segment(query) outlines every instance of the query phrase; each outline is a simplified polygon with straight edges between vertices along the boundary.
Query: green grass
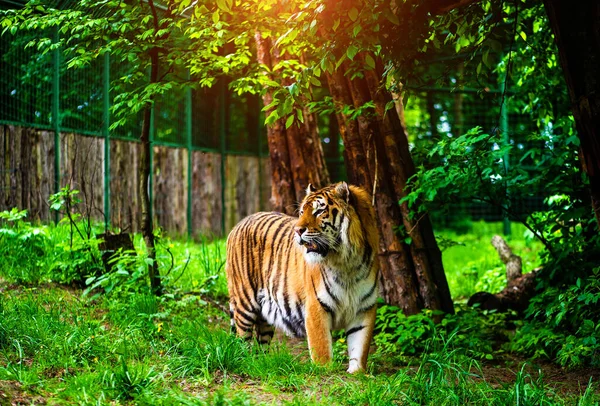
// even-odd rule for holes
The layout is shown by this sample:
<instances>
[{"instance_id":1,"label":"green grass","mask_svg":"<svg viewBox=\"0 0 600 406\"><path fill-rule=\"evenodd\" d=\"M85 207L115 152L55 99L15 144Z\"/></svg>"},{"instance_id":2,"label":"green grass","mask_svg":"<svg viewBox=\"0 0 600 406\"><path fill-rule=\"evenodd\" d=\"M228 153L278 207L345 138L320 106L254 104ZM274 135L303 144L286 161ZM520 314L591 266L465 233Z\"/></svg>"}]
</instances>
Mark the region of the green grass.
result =
<instances>
[{"instance_id":1,"label":"green grass","mask_svg":"<svg viewBox=\"0 0 600 406\"><path fill-rule=\"evenodd\" d=\"M316 366L308 361L305 343L295 344L276 343L266 348L246 343L227 333L227 315L192 296L177 301L168 297L156 298L142 294L116 295L93 300L80 299L77 291L71 291L56 285L3 290L0 297L0 393L4 382L12 382L19 390L4 391L6 396L21 399L43 398L51 403L144 404L256 404L262 403L376 405L401 404L413 405L514 404L596 404L600 398L591 390L565 394L556 393L554 387L546 384L540 374L532 372L519 363L513 366L514 379L499 385L486 382L482 363L466 357L449 342L439 348L431 348L421 354L394 362L392 357L371 357L369 375L347 376L345 361L340 360L327 367Z\"/></svg>"},{"instance_id":2,"label":"green grass","mask_svg":"<svg viewBox=\"0 0 600 406\"><path fill-rule=\"evenodd\" d=\"M532 364L495 353L492 361L484 360L493 345L487 344L479 349L468 348L476 337L480 345L486 334L469 335L469 328L479 330L477 314L470 312L447 319L452 331L455 323L467 326L466 333L428 334L436 339L421 342L417 353L379 351L370 357L368 375L349 376L346 372L345 342L336 338L334 363L326 367L316 366L309 361L306 343L276 342L268 347L261 347L241 341L229 333L228 315L214 303L225 303L227 293L223 267L225 253L223 240L198 244L161 239L157 245L168 294L158 299L139 287L116 288L109 295L83 296L81 290L47 282L58 279L46 270L33 274L18 273L15 265L0 269L0 300L0 403L34 403L41 399L51 404L244 405L248 404L439 405L571 404L592 405L600 402L594 381L590 387L585 380L579 390L559 391L560 383L544 380L544 374ZM441 232L444 237L465 244L444 250L444 260L454 298L468 297L489 271L502 266L489 240L493 234L488 225L476 223L468 235ZM517 227L509 243L516 253L524 257L527 271L535 267L539 245L526 241ZM42 241L48 257L68 236L64 229L49 228L48 241ZM405 323L413 329L398 348L410 347L426 320L425 315ZM138 254L143 254L143 243L137 236L134 245ZM23 275L38 279L15 285ZM494 379L498 368L503 372L503 379ZM465 284L465 277L471 278L473 283Z\"/></svg>"}]
</instances>

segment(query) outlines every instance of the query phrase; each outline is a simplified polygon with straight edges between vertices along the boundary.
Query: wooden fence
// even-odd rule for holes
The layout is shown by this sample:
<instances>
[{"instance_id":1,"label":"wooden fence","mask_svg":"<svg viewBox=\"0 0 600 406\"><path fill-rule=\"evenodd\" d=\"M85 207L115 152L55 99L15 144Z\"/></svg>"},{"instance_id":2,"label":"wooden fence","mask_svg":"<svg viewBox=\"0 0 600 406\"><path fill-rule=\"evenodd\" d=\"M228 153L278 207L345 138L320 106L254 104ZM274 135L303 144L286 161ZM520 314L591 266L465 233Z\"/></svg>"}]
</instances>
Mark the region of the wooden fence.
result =
<instances>
[{"instance_id":1,"label":"wooden fence","mask_svg":"<svg viewBox=\"0 0 600 406\"><path fill-rule=\"evenodd\" d=\"M201 236L222 236L246 215L262 210L269 210L270 188L270 171L268 159L252 156L224 155L210 152L192 151L191 168L189 172L188 149L163 146L153 146L152 203L155 223L172 236L190 235L197 238ZM47 199L55 190L55 141L53 132L0 124L0 212L15 207L28 210L30 220L50 221L54 218ZM60 132L59 186L69 185L80 192L81 203L79 209L99 222L104 222L105 177L104 172L104 138ZM138 167L141 144L134 142L110 139L110 223L112 227L129 231L138 231L140 227L140 210L137 192L139 184ZM223 169L220 163L225 158ZM193 179L188 180L188 172ZM189 201L192 208L188 211Z\"/></svg>"}]
</instances>

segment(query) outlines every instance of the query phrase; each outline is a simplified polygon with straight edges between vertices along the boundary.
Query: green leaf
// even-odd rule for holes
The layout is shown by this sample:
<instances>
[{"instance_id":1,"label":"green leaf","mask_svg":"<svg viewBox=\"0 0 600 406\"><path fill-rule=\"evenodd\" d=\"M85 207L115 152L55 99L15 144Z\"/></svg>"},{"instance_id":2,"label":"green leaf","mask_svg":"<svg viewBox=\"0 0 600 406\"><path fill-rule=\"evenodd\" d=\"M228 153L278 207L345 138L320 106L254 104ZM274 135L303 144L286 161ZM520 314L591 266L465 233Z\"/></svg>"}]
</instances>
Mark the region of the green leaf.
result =
<instances>
[{"instance_id":1,"label":"green leaf","mask_svg":"<svg viewBox=\"0 0 600 406\"><path fill-rule=\"evenodd\" d=\"M525 32L521 31L520 34L519 34L524 41L527 41L527 36Z\"/></svg>"},{"instance_id":2,"label":"green leaf","mask_svg":"<svg viewBox=\"0 0 600 406\"><path fill-rule=\"evenodd\" d=\"M498 53L502 52L502 43L496 40L490 40L489 43L490 46L494 52Z\"/></svg>"},{"instance_id":3,"label":"green leaf","mask_svg":"<svg viewBox=\"0 0 600 406\"><path fill-rule=\"evenodd\" d=\"M321 82L316 78L317 77L311 76L309 80L311 81L309 82L315 86L319 87L321 86Z\"/></svg>"},{"instance_id":4,"label":"green leaf","mask_svg":"<svg viewBox=\"0 0 600 406\"><path fill-rule=\"evenodd\" d=\"M357 37L360 32L362 28L360 25L356 25L353 30L353 36L356 37Z\"/></svg>"},{"instance_id":5,"label":"green leaf","mask_svg":"<svg viewBox=\"0 0 600 406\"><path fill-rule=\"evenodd\" d=\"M346 55L350 60L354 60L353 59L358 52L359 50L356 46L352 45L351 45L347 48Z\"/></svg>"},{"instance_id":6,"label":"green leaf","mask_svg":"<svg viewBox=\"0 0 600 406\"><path fill-rule=\"evenodd\" d=\"M352 21L356 21L358 17L359 11L354 7L348 11L348 15L351 20Z\"/></svg>"},{"instance_id":7,"label":"green leaf","mask_svg":"<svg viewBox=\"0 0 600 406\"><path fill-rule=\"evenodd\" d=\"M400 23L398 18L390 9L386 9L384 12L384 16L392 23L395 25L399 25Z\"/></svg>"},{"instance_id":8,"label":"green leaf","mask_svg":"<svg viewBox=\"0 0 600 406\"><path fill-rule=\"evenodd\" d=\"M340 24L340 20L339 18L335 20L332 28L334 32L336 31Z\"/></svg>"},{"instance_id":9,"label":"green leaf","mask_svg":"<svg viewBox=\"0 0 600 406\"><path fill-rule=\"evenodd\" d=\"M301 123L304 123L304 119L302 110L299 108L297 108L296 111L298 119Z\"/></svg>"},{"instance_id":10,"label":"green leaf","mask_svg":"<svg viewBox=\"0 0 600 406\"><path fill-rule=\"evenodd\" d=\"M375 69L376 66L375 61L371 55L369 53L365 58L365 62L368 67L372 69Z\"/></svg>"},{"instance_id":11,"label":"green leaf","mask_svg":"<svg viewBox=\"0 0 600 406\"><path fill-rule=\"evenodd\" d=\"M212 20L214 24L218 23L220 19L219 12L217 9L212 15Z\"/></svg>"},{"instance_id":12,"label":"green leaf","mask_svg":"<svg viewBox=\"0 0 600 406\"><path fill-rule=\"evenodd\" d=\"M230 8L225 1L226 0L216 0L216 1L218 8L229 13L231 12L231 10Z\"/></svg>"},{"instance_id":13,"label":"green leaf","mask_svg":"<svg viewBox=\"0 0 600 406\"><path fill-rule=\"evenodd\" d=\"M273 124L279 117L277 110L275 110L268 115L265 120L265 124L268 125Z\"/></svg>"},{"instance_id":14,"label":"green leaf","mask_svg":"<svg viewBox=\"0 0 600 406\"><path fill-rule=\"evenodd\" d=\"M342 64L346 58L346 54L343 54L340 58L336 63L335 67L336 71Z\"/></svg>"},{"instance_id":15,"label":"green leaf","mask_svg":"<svg viewBox=\"0 0 600 406\"><path fill-rule=\"evenodd\" d=\"M294 115L290 115L287 119L285 124L285 128L287 129L293 124L295 116Z\"/></svg>"}]
</instances>

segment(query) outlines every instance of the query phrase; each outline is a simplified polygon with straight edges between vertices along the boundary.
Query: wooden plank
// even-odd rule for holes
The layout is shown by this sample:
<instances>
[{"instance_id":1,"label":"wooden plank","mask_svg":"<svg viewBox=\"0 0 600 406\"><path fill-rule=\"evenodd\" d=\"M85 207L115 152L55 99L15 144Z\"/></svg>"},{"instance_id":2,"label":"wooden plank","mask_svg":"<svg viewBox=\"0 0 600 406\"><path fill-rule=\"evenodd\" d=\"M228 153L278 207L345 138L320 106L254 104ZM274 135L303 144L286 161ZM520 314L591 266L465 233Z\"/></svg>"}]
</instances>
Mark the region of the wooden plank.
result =
<instances>
[{"instance_id":1,"label":"wooden plank","mask_svg":"<svg viewBox=\"0 0 600 406\"><path fill-rule=\"evenodd\" d=\"M260 211L272 211L271 196L271 177L270 158L260 158L260 165L262 166L260 188L261 197L260 202Z\"/></svg>"},{"instance_id":2,"label":"wooden plank","mask_svg":"<svg viewBox=\"0 0 600 406\"><path fill-rule=\"evenodd\" d=\"M29 211L29 218L33 220L50 221L52 216L49 206L49 197L54 192L53 188L54 176L54 134L49 132L27 129L25 132L25 138L21 141L28 144L27 148L28 152L27 156L22 155L22 164L24 168L29 168L23 174L23 197L25 204Z\"/></svg>"},{"instance_id":3,"label":"wooden plank","mask_svg":"<svg viewBox=\"0 0 600 406\"><path fill-rule=\"evenodd\" d=\"M259 158L250 156L227 156L226 167L226 229L227 231L234 227L237 223L245 217L261 210L260 204L261 192L259 178Z\"/></svg>"},{"instance_id":4,"label":"wooden plank","mask_svg":"<svg viewBox=\"0 0 600 406\"><path fill-rule=\"evenodd\" d=\"M154 212L155 224L163 228L169 235L182 236L187 233L187 190L188 186L187 177L187 168L188 164L187 155L187 150L180 148L173 148L161 146L154 146L154 179L153 183L154 189Z\"/></svg>"},{"instance_id":5,"label":"wooden plank","mask_svg":"<svg viewBox=\"0 0 600 406\"><path fill-rule=\"evenodd\" d=\"M110 164L111 178L110 182L111 200L111 225L123 231L136 232L140 230L141 220L140 208L138 196L139 174L138 168L139 164L139 158L141 147L139 143L117 140L111 140L110 145L110 150L111 160Z\"/></svg>"},{"instance_id":6,"label":"wooden plank","mask_svg":"<svg viewBox=\"0 0 600 406\"><path fill-rule=\"evenodd\" d=\"M54 191L54 133L4 125L0 127L0 210L7 210L13 207L29 210L29 217L33 220L51 221L53 214L49 209L48 198ZM64 132L61 136L61 186L68 184L73 188L80 190L81 206L84 213L89 211L95 221L103 222L103 139ZM187 151L181 148L155 147L154 198L155 217L158 225L171 235L185 235L187 231ZM257 211L270 209L270 181L269 159L246 156L227 156L226 161L226 232L244 217ZM138 166L140 147L138 143L111 139L110 187L111 193L111 224L120 230L136 232L140 229L140 210L137 196L139 183ZM219 154L195 151L192 156L192 224L194 237L206 236L210 238L221 236L221 195L222 185L220 169L221 158Z\"/></svg>"},{"instance_id":7,"label":"wooden plank","mask_svg":"<svg viewBox=\"0 0 600 406\"><path fill-rule=\"evenodd\" d=\"M37 165L39 184L39 191L38 195L39 201L39 209L38 216L41 221L50 221L53 217L48 203L50 195L54 193L54 156L55 152L54 139L54 132L44 131L39 131L40 141L37 146Z\"/></svg>"},{"instance_id":8,"label":"wooden plank","mask_svg":"<svg viewBox=\"0 0 600 406\"><path fill-rule=\"evenodd\" d=\"M238 164L238 157L229 155L230 156L226 156L225 167L225 230L227 234L239 221L239 217L237 214L239 201L237 192L238 172L243 171Z\"/></svg>"},{"instance_id":9,"label":"wooden plank","mask_svg":"<svg viewBox=\"0 0 600 406\"><path fill-rule=\"evenodd\" d=\"M221 155L214 153L209 153L194 151L192 157L193 172L192 181L192 215L193 237L199 239L204 236L210 238L216 237L221 235L221 215L222 211L221 202L221 175L220 171Z\"/></svg>"},{"instance_id":10,"label":"wooden plank","mask_svg":"<svg viewBox=\"0 0 600 406\"><path fill-rule=\"evenodd\" d=\"M69 133L61 133L60 139L61 187L69 185L72 189L79 190L79 197L81 202L76 210L85 218L89 217L95 221L103 221L103 158L104 138L92 137Z\"/></svg>"}]
</instances>

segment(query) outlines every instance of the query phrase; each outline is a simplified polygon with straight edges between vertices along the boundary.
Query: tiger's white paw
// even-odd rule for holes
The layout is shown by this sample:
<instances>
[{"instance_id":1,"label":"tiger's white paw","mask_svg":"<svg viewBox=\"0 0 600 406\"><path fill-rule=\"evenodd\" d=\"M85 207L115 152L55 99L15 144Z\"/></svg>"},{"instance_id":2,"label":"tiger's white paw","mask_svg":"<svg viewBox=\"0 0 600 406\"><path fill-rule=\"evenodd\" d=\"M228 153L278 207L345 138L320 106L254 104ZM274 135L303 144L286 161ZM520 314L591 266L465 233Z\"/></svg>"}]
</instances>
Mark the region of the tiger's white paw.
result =
<instances>
[{"instance_id":1,"label":"tiger's white paw","mask_svg":"<svg viewBox=\"0 0 600 406\"><path fill-rule=\"evenodd\" d=\"M349 365L349 369L348 367L347 372L352 374L363 370L359 365L358 361L354 359L351 359Z\"/></svg>"}]
</instances>

